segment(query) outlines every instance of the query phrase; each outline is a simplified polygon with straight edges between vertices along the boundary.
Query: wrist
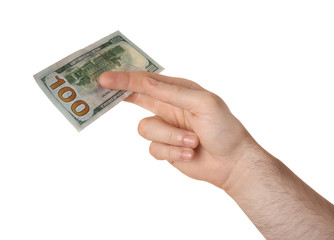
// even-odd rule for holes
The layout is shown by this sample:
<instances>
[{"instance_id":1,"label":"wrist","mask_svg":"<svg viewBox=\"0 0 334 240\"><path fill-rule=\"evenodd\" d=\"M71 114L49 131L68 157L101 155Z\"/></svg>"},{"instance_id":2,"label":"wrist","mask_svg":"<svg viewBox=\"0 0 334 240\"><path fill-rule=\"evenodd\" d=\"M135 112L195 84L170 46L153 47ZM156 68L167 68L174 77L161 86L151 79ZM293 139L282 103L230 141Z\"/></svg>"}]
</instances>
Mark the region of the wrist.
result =
<instances>
[{"instance_id":1,"label":"wrist","mask_svg":"<svg viewBox=\"0 0 334 240\"><path fill-rule=\"evenodd\" d=\"M262 185L258 183L261 181L259 172L259 169L267 168L269 169L273 167L274 165L275 158L271 155L258 144L254 141L253 143L248 145L244 147L245 151L236 162L235 166L231 171L225 183L220 187L229 195L233 198L237 198L238 196L242 196L252 191L256 191L256 188Z\"/></svg>"}]
</instances>

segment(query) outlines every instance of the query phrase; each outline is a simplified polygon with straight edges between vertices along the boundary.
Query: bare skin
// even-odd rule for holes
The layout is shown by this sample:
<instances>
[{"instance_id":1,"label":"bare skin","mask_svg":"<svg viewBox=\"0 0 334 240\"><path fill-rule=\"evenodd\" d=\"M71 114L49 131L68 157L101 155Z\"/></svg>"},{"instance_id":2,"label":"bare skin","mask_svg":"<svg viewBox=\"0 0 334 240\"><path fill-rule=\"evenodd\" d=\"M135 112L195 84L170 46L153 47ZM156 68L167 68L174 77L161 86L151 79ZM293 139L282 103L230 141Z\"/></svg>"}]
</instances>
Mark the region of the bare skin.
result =
<instances>
[{"instance_id":1,"label":"bare skin","mask_svg":"<svg viewBox=\"0 0 334 240\"><path fill-rule=\"evenodd\" d=\"M264 236L268 239L334 239L334 206L313 190L277 159L264 150L252 137L240 122L232 114L222 99L193 82L185 79L169 77L157 74L144 72L106 72L101 75L99 81L103 87L112 89L127 90L135 92L125 100L153 112L156 116L145 118L139 123L138 130L140 135L151 142L150 149L151 155L159 160L166 160L183 173L192 178L209 182L226 191L237 203Z\"/></svg>"}]
</instances>

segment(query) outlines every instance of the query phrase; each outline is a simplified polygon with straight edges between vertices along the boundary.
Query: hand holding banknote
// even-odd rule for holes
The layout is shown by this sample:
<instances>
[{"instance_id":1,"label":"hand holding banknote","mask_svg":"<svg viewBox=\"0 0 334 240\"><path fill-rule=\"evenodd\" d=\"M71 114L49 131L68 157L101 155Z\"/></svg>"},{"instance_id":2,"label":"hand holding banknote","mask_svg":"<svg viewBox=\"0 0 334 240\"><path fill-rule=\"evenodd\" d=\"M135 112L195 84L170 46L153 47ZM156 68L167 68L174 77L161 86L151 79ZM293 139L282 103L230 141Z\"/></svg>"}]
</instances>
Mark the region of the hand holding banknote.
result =
<instances>
[{"instance_id":1,"label":"hand holding banknote","mask_svg":"<svg viewBox=\"0 0 334 240\"><path fill-rule=\"evenodd\" d=\"M209 182L225 190L237 203L261 232L268 239L334 239L334 206L308 186L281 162L258 145L243 126L232 114L222 99L193 82L185 79L168 77L157 74L145 72L107 72L100 75L99 82L105 88L124 90L135 92L125 100L134 103L153 112L156 116L143 119L139 125L139 133L145 138L151 141L150 152L157 159L166 159L175 167L188 176Z\"/></svg>"},{"instance_id":2,"label":"hand holding banknote","mask_svg":"<svg viewBox=\"0 0 334 240\"><path fill-rule=\"evenodd\" d=\"M221 187L226 184L231 172L251 147L256 144L244 127L231 113L222 99L193 82L185 79L168 77L158 74L142 72L106 72L101 75L99 79L100 84L105 88L123 90L134 92L127 100L140 106L154 113L155 117L149 117L142 120L139 125L139 133L145 138L151 141L150 152L155 158L167 160L182 172L191 177L210 182Z\"/></svg>"}]
</instances>

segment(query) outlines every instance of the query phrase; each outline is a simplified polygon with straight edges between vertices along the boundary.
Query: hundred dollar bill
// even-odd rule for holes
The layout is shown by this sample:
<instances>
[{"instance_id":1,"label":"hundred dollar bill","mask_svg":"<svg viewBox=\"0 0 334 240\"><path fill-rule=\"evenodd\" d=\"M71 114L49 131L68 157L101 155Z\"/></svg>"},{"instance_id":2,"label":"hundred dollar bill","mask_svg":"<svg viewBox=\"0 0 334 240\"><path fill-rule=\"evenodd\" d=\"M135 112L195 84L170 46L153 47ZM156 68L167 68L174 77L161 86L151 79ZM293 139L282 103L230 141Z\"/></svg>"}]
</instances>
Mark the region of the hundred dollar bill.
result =
<instances>
[{"instance_id":1,"label":"hundred dollar bill","mask_svg":"<svg viewBox=\"0 0 334 240\"><path fill-rule=\"evenodd\" d=\"M98 78L100 74L106 71L146 71L160 73L163 68L121 33L118 31L76 52L34 75L35 80L47 96L72 124L79 131L86 127L104 113L113 107L132 93L125 91L104 89L98 83Z\"/></svg>"}]
</instances>

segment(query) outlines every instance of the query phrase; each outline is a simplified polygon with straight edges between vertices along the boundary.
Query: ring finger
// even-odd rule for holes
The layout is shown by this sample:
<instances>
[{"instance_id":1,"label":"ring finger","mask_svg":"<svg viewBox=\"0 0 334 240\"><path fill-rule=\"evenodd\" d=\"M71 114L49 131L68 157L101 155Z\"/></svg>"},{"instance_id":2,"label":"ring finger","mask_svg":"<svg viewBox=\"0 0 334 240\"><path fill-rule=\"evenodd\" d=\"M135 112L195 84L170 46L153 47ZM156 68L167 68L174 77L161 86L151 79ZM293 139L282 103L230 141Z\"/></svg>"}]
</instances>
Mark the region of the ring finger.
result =
<instances>
[{"instance_id":1,"label":"ring finger","mask_svg":"<svg viewBox=\"0 0 334 240\"><path fill-rule=\"evenodd\" d=\"M170 162L179 161L190 161L194 158L195 152L194 150L190 148L180 147L164 144L162 143L152 142L150 146L150 152L152 156L158 160L166 160Z\"/></svg>"}]
</instances>

